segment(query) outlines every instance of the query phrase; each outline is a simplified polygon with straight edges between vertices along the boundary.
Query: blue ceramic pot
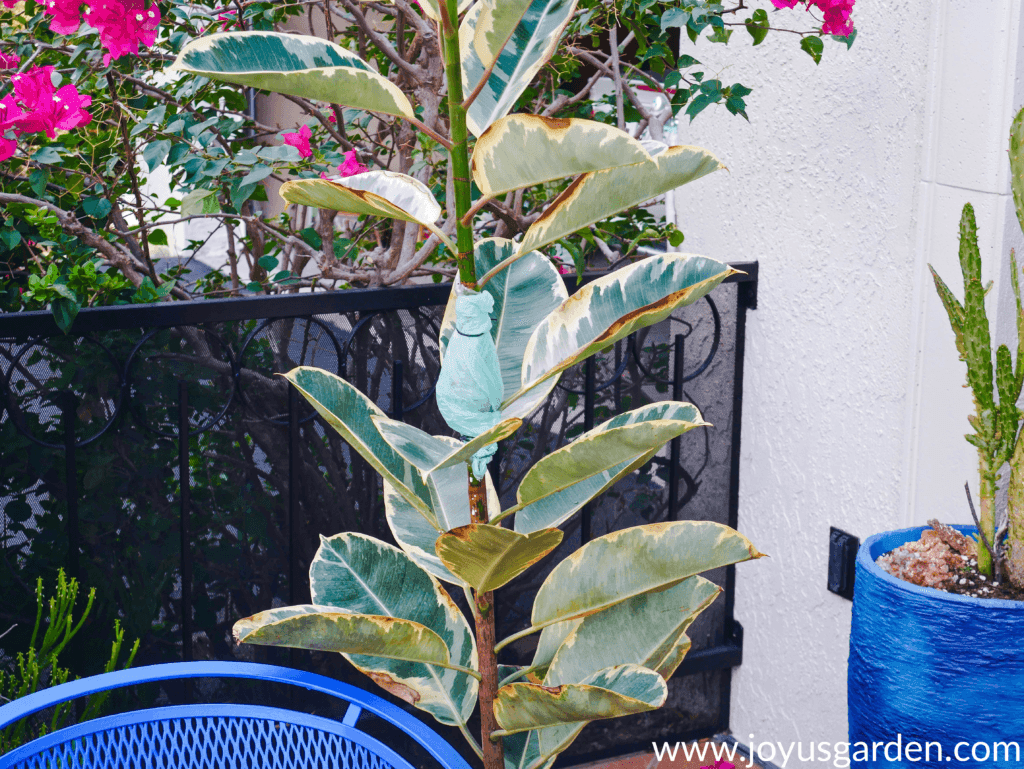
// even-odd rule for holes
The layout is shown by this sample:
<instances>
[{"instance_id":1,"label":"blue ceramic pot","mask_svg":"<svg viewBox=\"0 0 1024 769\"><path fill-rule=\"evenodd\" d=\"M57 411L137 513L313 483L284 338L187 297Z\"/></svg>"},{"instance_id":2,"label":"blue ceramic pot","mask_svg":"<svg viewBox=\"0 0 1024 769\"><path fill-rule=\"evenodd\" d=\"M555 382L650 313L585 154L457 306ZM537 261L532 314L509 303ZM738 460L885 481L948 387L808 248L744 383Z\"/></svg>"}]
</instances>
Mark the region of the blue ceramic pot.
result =
<instances>
[{"instance_id":1,"label":"blue ceramic pot","mask_svg":"<svg viewBox=\"0 0 1024 769\"><path fill-rule=\"evenodd\" d=\"M874 562L877 557L919 537L923 526L875 535L862 544L857 559L848 674L848 708L852 767L887 767L1024 767L1024 602L980 599L954 595L900 581L881 570ZM964 534L975 535L975 527L956 526ZM857 743L867 744L866 754Z\"/></svg>"}]
</instances>

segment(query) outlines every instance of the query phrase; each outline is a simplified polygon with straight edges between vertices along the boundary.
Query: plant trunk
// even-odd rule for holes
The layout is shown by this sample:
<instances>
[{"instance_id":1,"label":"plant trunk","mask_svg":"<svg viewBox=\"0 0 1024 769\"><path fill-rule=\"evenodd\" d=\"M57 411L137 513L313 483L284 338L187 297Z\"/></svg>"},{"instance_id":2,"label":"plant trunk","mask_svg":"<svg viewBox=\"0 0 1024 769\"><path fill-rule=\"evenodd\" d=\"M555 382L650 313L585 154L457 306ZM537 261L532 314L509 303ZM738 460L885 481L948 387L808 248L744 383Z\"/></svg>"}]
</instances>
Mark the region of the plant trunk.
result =
<instances>
[{"instance_id":1,"label":"plant trunk","mask_svg":"<svg viewBox=\"0 0 1024 769\"><path fill-rule=\"evenodd\" d=\"M1011 469L1008 487L1007 516L1007 524L1008 530L1005 562L1010 581L1015 587L1024 589L1024 440L1018 439L1010 463Z\"/></svg>"}]
</instances>

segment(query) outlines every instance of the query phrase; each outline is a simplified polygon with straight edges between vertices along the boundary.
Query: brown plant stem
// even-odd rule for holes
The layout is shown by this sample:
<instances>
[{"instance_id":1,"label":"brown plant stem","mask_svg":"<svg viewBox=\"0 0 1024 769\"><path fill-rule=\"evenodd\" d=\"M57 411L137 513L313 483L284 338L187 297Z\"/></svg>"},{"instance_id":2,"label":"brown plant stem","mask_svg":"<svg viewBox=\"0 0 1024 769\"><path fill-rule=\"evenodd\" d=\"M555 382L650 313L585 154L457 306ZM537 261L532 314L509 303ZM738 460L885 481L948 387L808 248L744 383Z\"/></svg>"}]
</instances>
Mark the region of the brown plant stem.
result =
<instances>
[{"instance_id":1,"label":"brown plant stem","mask_svg":"<svg viewBox=\"0 0 1024 769\"><path fill-rule=\"evenodd\" d=\"M504 769L503 744L500 738L492 741L491 734L499 729L494 713L493 704L500 684L495 647L496 640L493 592L475 593L473 609L481 678L479 686L479 698L481 714L481 744L485 769ZM473 523L488 523L486 503L486 480L470 483L469 492L470 511Z\"/></svg>"}]
</instances>

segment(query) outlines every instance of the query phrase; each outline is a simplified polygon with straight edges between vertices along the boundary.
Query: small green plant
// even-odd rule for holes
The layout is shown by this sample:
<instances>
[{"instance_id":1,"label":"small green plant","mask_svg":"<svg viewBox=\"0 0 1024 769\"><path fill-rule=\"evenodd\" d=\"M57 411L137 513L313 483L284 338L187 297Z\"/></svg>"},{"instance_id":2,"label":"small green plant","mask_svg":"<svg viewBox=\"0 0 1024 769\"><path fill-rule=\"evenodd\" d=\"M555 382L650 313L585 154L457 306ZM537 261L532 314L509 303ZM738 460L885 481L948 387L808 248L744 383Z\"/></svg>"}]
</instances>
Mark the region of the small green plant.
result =
<instances>
[{"instance_id":1,"label":"small green plant","mask_svg":"<svg viewBox=\"0 0 1024 769\"><path fill-rule=\"evenodd\" d=\"M388 417L355 386L325 371L301 366L285 375L325 420L382 476L387 519L399 548L355 532L324 537L310 568L311 604L270 609L235 623L234 634L240 642L338 652L383 688L462 732L487 769L540 769L553 763L591 720L648 712L667 701L667 681L691 647L685 630L722 590L698 573L763 556L742 534L712 521L676 521L634 527L596 538L555 566L537 592L528 629L497 639L493 593L553 552L564 538L559 526L623 477L649 463L667 441L706 424L693 404L665 401L616 415L536 462L519 485L515 504L503 510L486 467L499 442L514 434L551 393L563 371L709 293L735 270L704 256L670 253L645 258L582 287L571 297L545 249L582 230L719 169L722 164L704 148L639 141L622 129L595 120L509 113L555 50L576 9L576 0L465 3L424 0L420 6L440 34L448 124L440 132L426 125L406 93L360 57L320 37L269 32L228 32L185 44L174 66L194 75L397 117L447 151L447 209L450 225L439 224L443 210L430 186L412 175L386 170L289 180L280 191L286 201L327 211L389 218L423 227L456 260L459 276L440 328L441 370L436 389L438 408L450 428L467 440L430 434ZM499 198L573 179L526 228L521 240L475 237L474 219ZM532 635L537 638L532 664L519 667L499 664L500 650ZM465 592L473 626L440 582ZM480 742L466 726L479 705Z\"/></svg>"},{"instance_id":2,"label":"small green plant","mask_svg":"<svg viewBox=\"0 0 1024 769\"><path fill-rule=\"evenodd\" d=\"M964 206L960 223L959 257L964 285L964 299L962 304L929 264L934 282L955 334L956 347L967 367L967 385L972 391L976 412L967 418L975 432L964 437L977 448L979 463L980 501L977 516L979 534L978 569L987 576L1001 579L1004 570L1015 587L1024 588L1024 434L1021 430L1022 411L1017 405L1024 383L1024 309L1021 298L1018 267L1014 252L1010 252L1010 278L1016 305L1017 350L1015 363L1009 348L1004 344L998 346L993 367L991 333L984 301L992 283L983 286L976 220L973 207L969 203ZM1022 108L1011 125L1010 146L1011 184L1019 223L1024 230L1024 112ZM1002 525L997 526L995 503L1000 470L1008 461L1010 466L1007 514Z\"/></svg>"},{"instance_id":3,"label":"small green plant","mask_svg":"<svg viewBox=\"0 0 1024 769\"><path fill-rule=\"evenodd\" d=\"M73 613L79 590L78 580L66 578L64 571L59 570L55 592L49 599L45 598L42 577L37 582L36 593L37 609L34 628L27 652L17 652L12 671L0 671L0 700L6 702L26 696L41 689L67 682L71 671L59 665L59 656L84 625L92 608L95 597L95 589L90 589L84 609L76 622ZM8 752L34 737L30 720L24 719L0 732L0 753ZM39 727L39 735L51 732L62 727L70 717L72 704L68 702L57 706L48 722ZM114 634L110 657L104 667L104 672L111 672L117 668L124 637L119 621L115 619ZM108 698L108 691L90 696L78 720L84 721L98 716ZM131 666L139 645L137 639L129 652L124 668Z\"/></svg>"}]
</instances>

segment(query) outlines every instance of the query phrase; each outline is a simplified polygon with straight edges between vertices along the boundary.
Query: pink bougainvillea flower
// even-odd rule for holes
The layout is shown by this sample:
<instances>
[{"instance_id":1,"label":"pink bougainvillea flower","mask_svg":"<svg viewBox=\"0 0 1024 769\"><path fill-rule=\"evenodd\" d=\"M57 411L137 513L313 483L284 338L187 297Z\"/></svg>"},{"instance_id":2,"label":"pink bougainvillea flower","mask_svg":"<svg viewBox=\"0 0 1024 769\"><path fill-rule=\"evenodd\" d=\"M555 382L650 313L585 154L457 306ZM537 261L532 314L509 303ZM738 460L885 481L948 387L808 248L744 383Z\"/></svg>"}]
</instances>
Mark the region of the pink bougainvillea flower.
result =
<instances>
[{"instance_id":1,"label":"pink bougainvillea flower","mask_svg":"<svg viewBox=\"0 0 1024 769\"><path fill-rule=\"evenodd\" d=\"M146 7L145 0L94 0L86 9L85 20L99 31L101 42L108 52L104 57L104 64L128 54L138 54L140 44L151 46L155 41L161 17L159 9L155 2Z\"/></svg>"},{"instance_id":2,"label":"pink bougainvillea flower","mask_svg":"<svg viewBox=\"0 0 1024 769\"><path fill-rule=\"evenodd\" d=\"M304 124L300 128L298 132L283 133L281 136L285 144L296 148L302 158L306 158L311 157L313 153L310 147L311 131L310 127Z\"/></svg>"},{"instance_id":3,"label":"pink bougainvillea flower","mask_svg":"<svg viewBox=\"0 0 1024 769\"><path fill-rule=\"evenodd\" d=\"M15 54L7 55L0 53L0 70L16 69L19 65L21 60L19 56Z\"/></svg>"},{"instance_id":4,"label":"pink bougainvillea flower","mask_svg":"<svg viewBox=\"0 0 1024 769\"><path fill-rule=\"evenodd\" d=\"M91 103L91 97L78 92L76 86L69 84L59 89L47 99L40 99L29 113L17 121L17 129L24 133L43 132L51 139L56 138L56 130L67 131L90 122L92 118L85 110Z\"/></svg>"},{"instance_id":5,"label":"pink bougainvillea flower","mask_svg":"<svg viewBox=\"0 0 1024 769\"><path fill-rule=\"evenodd\" d=\"M82 0L45 0L45 13L53 17L50 27L53 32L64 35L75 34L81 25L80 9Z\"/></svg>"},{"instance_id":6,"label":"pink bougainvillea flower","mask_svg":"<svg viewBox=\"0 0 1024 769\"><path fill-rule=\"evenodd\" d=\"M344 154L345 160L343 164L338 166L338 173L332 176L326 173L321 173L321 178L326 179L334 178L339 176L343 178L363 173L370 170L358 161L355 150L350 150Z\"/></svg>"},{"instance_id":7,"label":"pink bougainvillea flower","mask_svg":"<svg viewBox=\"0 0 1024 769\"><path fill-rule=\"evenodd\" d=\"M7 134L15 127L16 123L25 113L17 104L13 94L9 94L0 101L0 161L9 159L15 152L17 143L15 138L8 138Z\"/></svg>"},{"instance_id":8,"label":"pink bougainvillea flower","mask_svg":"<svg viewBox=\"0 0 1024 769\"><path fill-rule=\"evenodd\" d=\"M4 7L8 8L12 8L16 5L19 0L3 0Z\"/></svg>"},{"instance_id":9,"label":"pink bougainvillea flower","mask_svg":"<svg viewBox=\"0 0 1024 769\"><path fill-rule=\"evenodd\" d=\"M342 177L346 177L362 173L368 171L367 167L358 161L355 150L351 150L345 153L345 161L339 168L339 172Z\"/></svg>"},{"instance_id":10,"label":"pink bougainvillea flower","mask_svg":"<svg viewBox=\"0 0 1024 769\"><path fill-rule=\"evenodd\" d=\"M854 27L850 17L856 0L770 0L776 8L793 8L799 3L805 3L808 10L816 6L823 14L822 34L846 37L853 32Z\"/></svg>"},{"instance_id":11,"label":"pink bougainvillea flower","mask_svg":"<svg viewBox=\"0 0 1024 769\"><path fill-rule=\"evenodd\" d=\"M15 75L11 79L14 89L14 96L27 111L32 111L41 100L46 100L52 97L54 93L53 78L54 66L49 66L34 67L27 72Z\"/></svg>"}]
</instances>

